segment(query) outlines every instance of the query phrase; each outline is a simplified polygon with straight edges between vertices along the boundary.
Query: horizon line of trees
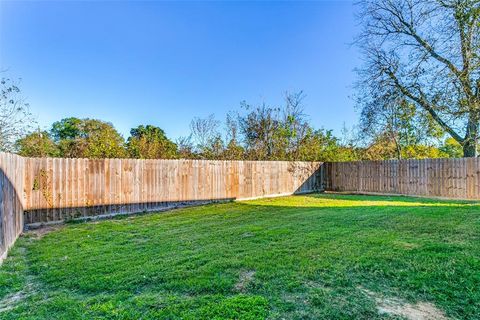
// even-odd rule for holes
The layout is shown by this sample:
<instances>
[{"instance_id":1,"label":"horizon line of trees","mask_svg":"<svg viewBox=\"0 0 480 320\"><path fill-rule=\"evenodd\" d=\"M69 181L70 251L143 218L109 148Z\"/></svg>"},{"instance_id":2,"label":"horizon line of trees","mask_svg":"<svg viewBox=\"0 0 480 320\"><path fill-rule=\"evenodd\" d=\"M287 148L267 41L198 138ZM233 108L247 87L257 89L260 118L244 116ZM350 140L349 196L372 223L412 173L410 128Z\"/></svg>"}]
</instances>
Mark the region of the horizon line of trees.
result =
<instances>
[{"instance_id":1,"label":"horizon line of trees","mask_svg":"<svg viewBox=\"0 0 480 320\"><path fill-rule=\"evenodd\" d=\"M12 146L12 150L23 156L31 157L106 158L169 159L269 160L326 161L377 160L385 159L462 157L462 146L450 138L445 139L441 131L425 136L425 131L414 131L410 125L402 126L393 134L387 130L367 130L366 126L355 132L344 131L342 138L335 137L331 130L315 129L303 111L304 92L285 93L283 106L272 107L265 104L255 105L242 102L239 109L228 113L224 121L219 121L212 115L205 118L193 118L190 123L190 134L175 141L167 137L162 129L153 125L140 125L130 130L130 135L125 139L115 128L112 123L96 119L70 117L54 122L48 130L34 130L17 140Z\"/></svg>"},{"instance_id":2,"label":"horizon line of trees","mask_svg":"<svg viewBox=\"0 0 480 320\"><path fill-rule=\"evenodd\" d=\"M190 123L190 134L174 141L167 137L162 129L153 125L140 125L130 130L130 134L125 140L111 123L96 119L82 119L71 117L53 123L49 130L36 130L17 140L14 145L14 150L22 156L35 157L121 158L125 157L149 159L161 158L166 159L186 158L193 159L257 160L332 160L339 159L348 160L353 159L353 153L336 138L330 130L315 129L311 126L303 112L302 102L304 93L285 94L285 105L280 107L271 107L264 104L254 106L242 101L240 111L229 112L223 124L212 115L206 118L193 118Z\"/></svg>"}]
</instances>

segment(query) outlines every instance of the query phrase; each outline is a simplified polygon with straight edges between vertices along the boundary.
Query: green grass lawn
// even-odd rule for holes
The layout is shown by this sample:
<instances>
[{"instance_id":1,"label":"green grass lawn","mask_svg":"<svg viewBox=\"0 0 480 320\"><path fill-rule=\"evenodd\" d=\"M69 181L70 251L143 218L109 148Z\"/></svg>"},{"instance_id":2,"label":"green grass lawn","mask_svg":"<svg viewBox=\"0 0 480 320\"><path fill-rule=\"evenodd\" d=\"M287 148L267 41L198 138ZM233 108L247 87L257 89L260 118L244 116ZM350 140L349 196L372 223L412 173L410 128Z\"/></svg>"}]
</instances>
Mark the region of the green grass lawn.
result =
<instances>
[{"instance_id":1,"label":"green grass lawn","mask_svg":"<svg viewBox=\"0 0 480 320\"><path fill-rule=\"evenodd\" d=\"M413 198L333 195L306 195L211 205L181 209L159 214L146 214L96 222L70 224L42 236L28 234L19 239L0 269L0 319L368 319L409 319L411 310L429 313L433 318L466 319L480 319L480 204L417 199Z\"/></svg>"}]
</instances>

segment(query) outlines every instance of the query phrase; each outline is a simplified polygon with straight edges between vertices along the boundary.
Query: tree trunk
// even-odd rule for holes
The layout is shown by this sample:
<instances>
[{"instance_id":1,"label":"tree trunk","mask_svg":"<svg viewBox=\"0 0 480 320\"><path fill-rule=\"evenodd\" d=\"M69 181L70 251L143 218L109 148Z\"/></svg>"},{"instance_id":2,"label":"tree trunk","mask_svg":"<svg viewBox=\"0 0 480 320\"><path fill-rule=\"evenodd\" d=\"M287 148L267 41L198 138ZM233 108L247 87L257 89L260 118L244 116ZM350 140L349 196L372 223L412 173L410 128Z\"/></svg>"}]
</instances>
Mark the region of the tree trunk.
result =
<instances>
[{"instance_id":1,"label":"tree trunk","mask_svg":"<svg viewBox=\"0 0 480 320\"><path fill-rule=\"evenodd\" d=\"M472 140L467 140L463 146L464 157L478 157L477 144L476 142Z\"/></svg>"},{"instance_id":2,"label":"tree trunk","mask_svg":"<svg viewBox=\"0 0 480 320\"><path fill-rule=\"evenodd\" d=\"M467 125L467 130L465 138L463 145L464 157L477 157L478 155L477 145L478 145L479 128L478 117L471 114L470 118Z\"/></svg>"},{"instance_id":3,"label":"tree trunk","mask_svg":"<svg viewBox=\"0 0 480 320\"><path fill-rule=\"evenodd\" d=\"M396 147L397 159L400 160L402 159L401 148L401 146L396 137L393 134L393 139Z\"/></svg>"}]
</instances>

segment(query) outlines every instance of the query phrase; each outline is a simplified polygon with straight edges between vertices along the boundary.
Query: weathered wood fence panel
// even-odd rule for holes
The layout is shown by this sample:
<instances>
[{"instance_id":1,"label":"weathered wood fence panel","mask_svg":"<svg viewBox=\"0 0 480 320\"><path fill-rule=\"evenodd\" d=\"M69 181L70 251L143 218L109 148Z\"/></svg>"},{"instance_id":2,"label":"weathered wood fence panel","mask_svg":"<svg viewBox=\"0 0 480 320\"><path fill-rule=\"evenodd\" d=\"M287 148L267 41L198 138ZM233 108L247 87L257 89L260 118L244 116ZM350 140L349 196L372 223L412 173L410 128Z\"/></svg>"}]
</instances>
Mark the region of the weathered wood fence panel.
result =
<instances>
[{"instance_id":1,"label":"weathered wood fence panel","mask_svg":"<svg viewBox=\"0 0 480 320\"><path fill-rule=\"evenodd\" d=\"M208 202L218 200L241 199L318 191L322 189L322 163L269 161L227 161L181 160L89 159L25 158L25 224L53 222L91 216L128 213L163 209L181 204Z\"/></svg>"},{"instance_id":2,"label":"weathered wood fence panel","mask_svg":"<svg viewBox=\"0 0 480 320\"><path fill-rule=\"evenodd\" d=\"M23 201L24 177L24 159L18 156L10 154L0 153L0 263L5 257L8 250L13 244L23 230L23 209L24 205Z\"/></svg>"},{"instance_id":3,"label":"weathered wood fence panel","mask_svg":"<svg viewBox=\"0 0 480 320\"><path fill-rule=\"evenodd\" d=\"M480 158L465 158L461 159L429 159L415 160L411 159L405 160L367 161L325 163L325 190L364 193L372 193L395 194L432 197L442 197L446 198L480 200Z\"/></svg>"}]
</instances>

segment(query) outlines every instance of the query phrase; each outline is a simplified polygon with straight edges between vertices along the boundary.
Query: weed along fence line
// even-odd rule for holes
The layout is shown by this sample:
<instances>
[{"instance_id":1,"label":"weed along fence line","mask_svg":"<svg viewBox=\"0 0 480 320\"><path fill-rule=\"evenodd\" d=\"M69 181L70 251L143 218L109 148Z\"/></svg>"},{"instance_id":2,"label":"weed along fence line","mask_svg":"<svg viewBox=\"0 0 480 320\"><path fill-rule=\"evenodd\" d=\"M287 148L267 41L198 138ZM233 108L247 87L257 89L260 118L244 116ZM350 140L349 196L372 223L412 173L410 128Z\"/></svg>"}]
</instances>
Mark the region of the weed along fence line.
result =
<instances>
[{"instance_id":1,"label":"weed along fence line","mask_svg":"<svg viewBox=\"0 0 480 320\"><path fill-rule=\"evenodd\" d=\"M368 193L393 194L432 197L440 197L454 199L480 200L480 158L463 158L461 159L436 159L372 161L325 163L325 189L331 191L341 191L357 193Z\"/></svg>"}]
</instances>

